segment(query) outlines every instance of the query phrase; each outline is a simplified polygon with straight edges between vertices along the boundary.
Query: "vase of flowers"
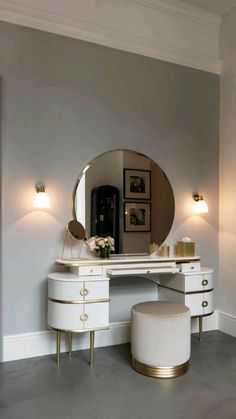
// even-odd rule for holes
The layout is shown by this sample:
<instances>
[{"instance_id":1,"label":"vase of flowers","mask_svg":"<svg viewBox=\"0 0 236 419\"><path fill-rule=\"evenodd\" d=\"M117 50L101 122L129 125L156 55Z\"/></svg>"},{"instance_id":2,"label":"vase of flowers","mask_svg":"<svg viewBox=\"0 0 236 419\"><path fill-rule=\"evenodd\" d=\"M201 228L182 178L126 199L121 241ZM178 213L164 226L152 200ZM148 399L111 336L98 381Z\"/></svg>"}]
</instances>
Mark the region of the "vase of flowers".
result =
<instances>
[{"instance_id":1,"label":"vase of flowers","mask_svg":"<svg viewBox=\"0 0 236 419\"><path fill-rule=\"evenodd\" d=\"M87 244L92 252L96 252L100 258L109 258L110 256L111 251L114 251L114 240L113 238L109 236L105 237L93 236L95 237L92 237L87 240Z\"/></svg>"}]
</instances>

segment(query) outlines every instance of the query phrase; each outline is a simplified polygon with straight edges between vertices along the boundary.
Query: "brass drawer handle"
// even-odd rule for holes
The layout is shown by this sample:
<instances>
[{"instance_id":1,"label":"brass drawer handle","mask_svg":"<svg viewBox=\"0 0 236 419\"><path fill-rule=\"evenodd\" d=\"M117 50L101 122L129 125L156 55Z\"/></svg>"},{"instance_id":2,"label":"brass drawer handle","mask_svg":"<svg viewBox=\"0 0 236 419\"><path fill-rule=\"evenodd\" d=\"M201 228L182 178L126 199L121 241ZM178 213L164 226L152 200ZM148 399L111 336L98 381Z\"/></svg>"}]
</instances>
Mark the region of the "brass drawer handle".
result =
<instances>
[{"instance_id":1,"label":"brass drawer handle","mask_svg":"<svg viewBox=\"0 0 236 419\"><path fill-rule=\"evenodd\" d=\"M202 303L202 307L207 307L208 306L208 302L207 301L203 301Z\"/></svg>"},{"instance_id":2,"label":"brass drawer handle","mask_svg":"<svg viewBox=\"0 0 236 419\"><path fill-rule=\"evenodd\" d=\"M86 296L89 292L86 288L80 290L80 295L82 296Z\"/></svg>"},{"instance_id":3,"label":"brass drawer handle","mask_svg":"<svg viewBox=\"0 0 236 419\"><path fill-rule=\"evenodd\" d=\"M202 282L202 286L204 286L208 285L208 280L204 279Z\"/></svg>"},{"instance_id":4,"label":"brass drawer handle","mask_svg":"<svg viewBox=\"0 0 236 419\"><path fill-rule=\"evenodd\" d=\"M82 321L86 321L88 319L88 315L86 314L81 314L80 317L81 322Z\"/></svg>"}]
</instances>

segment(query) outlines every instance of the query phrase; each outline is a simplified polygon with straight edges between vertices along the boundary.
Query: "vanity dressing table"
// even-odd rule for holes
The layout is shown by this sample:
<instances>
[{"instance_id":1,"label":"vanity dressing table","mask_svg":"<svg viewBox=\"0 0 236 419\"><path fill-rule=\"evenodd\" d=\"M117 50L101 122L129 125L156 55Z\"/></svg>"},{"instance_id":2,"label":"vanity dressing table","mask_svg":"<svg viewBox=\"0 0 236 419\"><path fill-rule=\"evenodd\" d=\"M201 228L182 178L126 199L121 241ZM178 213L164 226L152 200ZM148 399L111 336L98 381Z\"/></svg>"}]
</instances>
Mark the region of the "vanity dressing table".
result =
<instances>
[{"instance_id":1,"label":"vanity dressing table","mask_svg":"<svg viewBox=\"0 0 236 419\"><path fill-rule=\"evenodd\" d=\"M131 150L112 150L102 154L87 164L76 180L72 198L72 208L73 220L68 224L66 233L73 242L69 249L72 258L64 257L65 239L61 259L57 259L56 264L66 267L66 272L51 273L48 277L48 326L57 334L57 364L60 365L60 351L61 333L66 332L68 339L69 355L72 351L72 333L90 332L90 365L93 366L95 331L109 329L109 282L111 278L143 277L158 285L158 300L183 303L190 308L191 316L199 318L199 339L202 340L202 318L213 313L213 270L201 267L199 256L183 257L160 257L156 253L148 254L150 248L160 246L166 239L172 227L175 211L175 201L172 187L166 175L158 164L146 156ZM114 249L117 254L105 260L96 256L87 249L85 237L91 236L113 237L115 241ZM77 257L73 257L74 242L80 243ZM83 254L83 246L88 250Z\"/></svg>"},{"instance_id":2,"label":"vanity dressing table","mask_svg":"<svg viewBox=\"0 0 236 419\"><path fill-rule=\"evenodd\" d=\"M109 279L124 276L141 276L156 283L159 288L158 299L165 301L182 302L190 308L191 316L199 318L199 339L202 340L202 318L213 313L213 270L200 267L200 257L176 257L164 258L151 256L139 257L112 257L108 259L58 259L56 263L67 267L68 272L58 272L50 274L48 278L48 326L57 332L57 365L60 365L60 346L61 332L66 332L68 336L69 355L72 350L72 333L90 332L90 365L93 366L94 352L94 337L95 331L109 328Z\"/></svg>"}]
</instances>

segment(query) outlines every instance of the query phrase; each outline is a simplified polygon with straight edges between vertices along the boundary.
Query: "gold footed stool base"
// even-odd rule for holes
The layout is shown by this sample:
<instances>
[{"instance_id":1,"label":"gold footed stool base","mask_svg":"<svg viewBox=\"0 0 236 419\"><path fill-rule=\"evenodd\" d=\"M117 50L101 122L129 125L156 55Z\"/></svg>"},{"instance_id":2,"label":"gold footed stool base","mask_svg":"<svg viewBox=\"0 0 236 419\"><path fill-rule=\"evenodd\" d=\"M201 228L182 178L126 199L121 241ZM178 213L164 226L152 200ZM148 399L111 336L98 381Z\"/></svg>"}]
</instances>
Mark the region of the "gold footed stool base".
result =
<instances>
[{"instance_id":1,"label":"gold footed stool base","mask_svg":"<svg viewBox=\"0 0 236 419\"><path fill-rule=\"evenodd\" d=\"M189 361L180 365L172 367L156 367L145 364L142 363L132 358L132 367L138 372L144 375L157 378L172 378L180 376L187 372L189 367Z\"/></svg>"}]
</instances>

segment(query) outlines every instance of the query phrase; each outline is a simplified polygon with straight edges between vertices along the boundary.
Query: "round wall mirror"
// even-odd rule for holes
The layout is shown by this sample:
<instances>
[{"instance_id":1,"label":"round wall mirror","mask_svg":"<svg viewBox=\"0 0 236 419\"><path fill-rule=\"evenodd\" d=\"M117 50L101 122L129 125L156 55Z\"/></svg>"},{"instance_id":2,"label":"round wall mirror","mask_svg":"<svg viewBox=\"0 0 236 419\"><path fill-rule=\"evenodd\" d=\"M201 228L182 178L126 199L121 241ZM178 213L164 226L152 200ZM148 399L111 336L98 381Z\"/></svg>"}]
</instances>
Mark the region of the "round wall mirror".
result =
<instances>
[{"instance_id":1,"label":"round wall mirror","mask_svg":"<svg viewBox=\"0 0 236 419\"><path fill-rule=\"evenodd\" d=\"M76 182L73 193L73 217L84 226L86 237L98 235L103 237L110 236L115 239L115 253L129 254L138 253L149 253L149 245L154 242L160 246L166 238L171 228L173 222L175 206L173 190L167 177L158 164L148 157L131 150L113 150L100 155L89 163L80 174Z\"/></svg>"}]
</instances>

